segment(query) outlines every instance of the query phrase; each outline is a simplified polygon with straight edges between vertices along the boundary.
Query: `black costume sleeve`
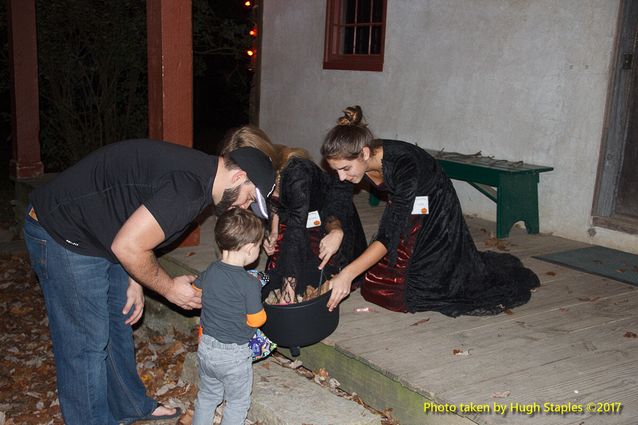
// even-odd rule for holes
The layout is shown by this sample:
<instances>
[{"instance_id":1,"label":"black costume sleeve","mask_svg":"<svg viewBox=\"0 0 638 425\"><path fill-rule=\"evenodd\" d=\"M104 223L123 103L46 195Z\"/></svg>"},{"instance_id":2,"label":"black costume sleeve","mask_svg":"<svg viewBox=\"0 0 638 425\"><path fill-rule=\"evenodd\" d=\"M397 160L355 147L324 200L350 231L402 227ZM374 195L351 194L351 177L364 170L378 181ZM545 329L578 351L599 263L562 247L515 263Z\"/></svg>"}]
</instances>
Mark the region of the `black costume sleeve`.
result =
<instances>
[{"instance_id":1,"label":"black costume sleeve","mask_svg":"<svg viewBox=\"0 0 638 425\"><path fill-rule=\"evenodd\" d=\"M354 244L352 227L354 218L353 192L354 186L347 182L342 182L335 176L324 173L327 186L326 197L322 211L322 220L325 224L331 218L339 220L343 233L343 238L339 249L331 261L335 265L339 268L343 267L353 259Z\"/></svg>"},{"instance_id":2,"label":"black costume sleeve","mask_svg":"<svg viewBox=\"0 0 638 425\"><path fill-rule=\"evenodd\" d=\"M339 220L343 226L345 226L351 214L351 209L353 194L353 185L349 183L340 181L335 176L324 173L325 179L325 184L327 188L326 193L326 198L321 213L323 222L333 217Z\"/></svg>"},{"instance_id":3,"label":"black costume sleeve","mask_svg":"<svg viewBox=\"0 0 638 425\"><path fill-rule=\"evenodd\" d=\"M300 277L308 254L310 241L306 229L307 218L309 210L312 175L305 170L299 162L291 162L282 172L280 192L282 204L286 206L286 229L280 244L279 267L280 275L284 277Z\"/></svg>"},{"instance_id":4,"label":"black costume sleeve","mask_svg":"<svg viewBox=\"0 0 638 425\"><path fill-rule=\"evenodd\" d=\"M418 166L414 158L406 154L402 154L387 162L384 151L383 171L384 181L390 190L390 198L382 217L376 239L386 247L390 264L394 264L397 254L397 250L401 237L407 229L411 213L417 192L418 182Z\"/></svg>"}]
</instances>

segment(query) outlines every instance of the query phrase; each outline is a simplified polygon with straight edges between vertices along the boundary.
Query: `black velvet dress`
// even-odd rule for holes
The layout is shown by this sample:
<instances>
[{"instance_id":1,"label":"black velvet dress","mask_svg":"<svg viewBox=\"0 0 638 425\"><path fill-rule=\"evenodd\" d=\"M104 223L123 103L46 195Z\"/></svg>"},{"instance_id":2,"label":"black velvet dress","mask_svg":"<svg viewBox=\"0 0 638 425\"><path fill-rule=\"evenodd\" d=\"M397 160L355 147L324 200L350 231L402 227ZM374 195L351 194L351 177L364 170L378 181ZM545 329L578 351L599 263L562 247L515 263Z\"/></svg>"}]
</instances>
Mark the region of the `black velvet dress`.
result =
<instances>
[{"instance_id":1,"label":"black velvet dress","mask_svg":"<svg viewBox=\"0 0 638 425\"><path fill-rule=\"evenodd\" d=\"M526 303L530 299L531 289L539 285L539 280L533 272L523 266L519 259L509 254L477 251L464 219L459 202L451 181L443 172L434 158L417 146L401 141L383 140L383 157L382 162L384 183L376 188L387 192L389 201L382 217L376 239L388 249L387 255L366 273L361 294L369 301L395 311L438 311L449 316L495 314ZM428 209L412 214L415 198L427 196Z\"/></svg>"},{"instance_id":2,"label":"black velvet dress","mask_svg":"<svg viewBox=\"0 0 638 425\"><path fill-rule=\"evenodd\" d=\"M323 280L326 280L362 253L366 246L365 235L356 209L352 201L353 186L345 182L340 182L336 176L325 172L311 160L299 158L292 158L281 172L280 181L279 198L271 198L271 210L279 215L279 234L274 253L269 258L266 268L270 278L270 284L263 289L269 291L281 287L283 277L293 277L297 280L296 293L301 295L308 284L316 287L322 274L316 269L319 265L319 242L326 234L324 226L332 216L340 221L344 234L341 246L324 269ZM319 226L308 228L308 213L317 211L321 222Z\"/></svg>"}]
</instances>

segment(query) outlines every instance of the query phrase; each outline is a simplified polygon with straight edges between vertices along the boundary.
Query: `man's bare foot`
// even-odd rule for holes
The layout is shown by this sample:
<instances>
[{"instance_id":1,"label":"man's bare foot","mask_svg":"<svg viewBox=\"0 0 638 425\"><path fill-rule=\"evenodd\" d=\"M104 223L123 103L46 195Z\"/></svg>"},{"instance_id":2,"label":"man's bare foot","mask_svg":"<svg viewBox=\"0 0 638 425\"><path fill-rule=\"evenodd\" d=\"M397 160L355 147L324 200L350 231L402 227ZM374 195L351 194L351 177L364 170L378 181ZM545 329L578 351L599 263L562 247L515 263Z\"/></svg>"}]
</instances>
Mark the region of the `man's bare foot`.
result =
<instances>
[{"instance_id":1,"label":"man's bare foot","mask_svg":"<svg viewBox=\"0 0 638 425\"><path fill-rule=\"evenodd\" d=\"M176 408L169 407L162 405L160 405L153 411L152 416L167 416L174 415L176 412Z\"/></svg>"}]
</instances>

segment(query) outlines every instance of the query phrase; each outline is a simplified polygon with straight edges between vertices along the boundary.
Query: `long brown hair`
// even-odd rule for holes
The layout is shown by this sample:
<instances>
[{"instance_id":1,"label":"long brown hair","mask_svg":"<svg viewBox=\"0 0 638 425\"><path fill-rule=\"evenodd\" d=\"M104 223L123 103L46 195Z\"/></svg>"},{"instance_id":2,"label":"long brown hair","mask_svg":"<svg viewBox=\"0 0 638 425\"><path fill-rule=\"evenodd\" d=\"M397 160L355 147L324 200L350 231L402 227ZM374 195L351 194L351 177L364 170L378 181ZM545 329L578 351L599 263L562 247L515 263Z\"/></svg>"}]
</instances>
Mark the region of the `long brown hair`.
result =
<instances>
[{"instance_id":1,"label":"long brown hair","mask_svg":"<svg viewBox=\"0 0 638 425\"><path fill-rule=\"evenodd\" d=\"M329 159L345 159L350 160L359 157L363 148L368 147L373 151L382 144L379 140L375 138L366 123L360 106L356 105L347 108L343 111L343 115L337 119L337 125L327 134L321 147L321 153L324 158Z\"/></svg>"},{"instance_id":2,"label":"long brown hair","mask_svg":"<svg viewBox=\"0 0 638 425\"><path fill-rule=\"evenodd\" d=\"M286 166L289 161L294 158L299 158L311 160L310 155L307 150L302 148L296 147L290 147L285 145L279 144L275 144L274 146L279 167L276 168L276 192L279 192L281 175L281 172Z\"/></svg>"},{"instance_id":3,"label":"long brown hair","mask_svg":"<svg viewBox=\"0 0 638 425\"><path fill-rule=\"evenodd\" d=\"M274 168L277 169L280 165L277 153L271 141L264 131L257 127L252 125L247 125L231 130L225 135L221 154L226 161L228 157L227 153L232 151L241 147L253 147L260 150L270 158Z\"/></svg>"}]
</instances>

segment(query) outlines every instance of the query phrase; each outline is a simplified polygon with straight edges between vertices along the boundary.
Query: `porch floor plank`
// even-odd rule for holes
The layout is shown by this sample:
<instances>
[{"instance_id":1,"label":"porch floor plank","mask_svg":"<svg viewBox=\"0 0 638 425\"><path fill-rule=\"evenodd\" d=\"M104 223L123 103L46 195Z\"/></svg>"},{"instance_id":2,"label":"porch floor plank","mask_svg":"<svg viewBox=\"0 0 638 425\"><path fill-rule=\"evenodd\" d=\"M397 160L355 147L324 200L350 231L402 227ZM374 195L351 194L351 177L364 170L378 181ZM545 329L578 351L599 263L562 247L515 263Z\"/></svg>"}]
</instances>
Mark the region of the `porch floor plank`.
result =
<instances>
[{"instance_id":1,"label":"porch floor plank","mask_svg":"<svg viewBox=\"0 0 638 425\"><path fill-rule=\"evenodd\" d=\"M526 413L463 415L480 424L536 424L540 425L569 424L634 424L638 422L638 338L625 337L626 332L638 333L638 289L630 285L541 261L531 256L588 246L582 243L544 234L528 236L523 229L513 228L509 238L495 245L494 224L477 218L468 218L467 222L478 248L513 253L540 276L541 286L535 290L529 303L499 316L450 318L434 312L407 314L390 312L367 302L355 291L340 307L340 326L323 342L360 359L411 389L441 403L511 404L554 403L623 402L621 415L559 414L537 413L532 420ZM384 206L370 207L360 194L356 200L366 230L375 229ZM492 394L509 390L509 397L493 399ZM453 355L453 349L469 350L469 355ZM356 312L363 307L371 308L372 312Z\"/></svg>"},{"instance_id":2,"label":"porch floor plank","mask_svg":"<svg viewBox=\"0 0 638 425\"><path fill-rule=\"evenodd\" d=\"M585 273L535 259L535 255L583 247L589 245L545 234L528 235L523 228L513 227L508 239L499 242L494 239L495 223L468 216L467 222L478 249L513 253L539 276L541 283L527 304L496 316L450 318L435 312L408 314L391 312L365 301L357 290L340 305L340 323L335 332L323 341L324 359L334 356L359 362L421 396L439 403L449 403L458 407L461 403L509 405L513 404L554 403L622 402L623 408L621 415L565 414L536 413L532 419L526 414L462 414L455 423L454 415L425 415L421 406L409 404L410 414L406 424L467 423L468 419L480 425L520 424L531 425L635 425L638 421L638 338L631 337L631 332L638 334L638 288L606 278ZM377 207L368 206L368 192L360 192L355 200L368 240L372 238L384 208L383 202ZM202 247L181 249L171 253L188 264L197 260L204 264L214 259L213 249ZM385 409L384 392L374 393L379 409ZM453 349L469 351L469 355L453 355ZM493 399L495 393L509 391L509 396ZM214 245L214 240L206 238L206 246ZM371 312L356 311L367 306Z\"/></svg>"}]
</instances>

